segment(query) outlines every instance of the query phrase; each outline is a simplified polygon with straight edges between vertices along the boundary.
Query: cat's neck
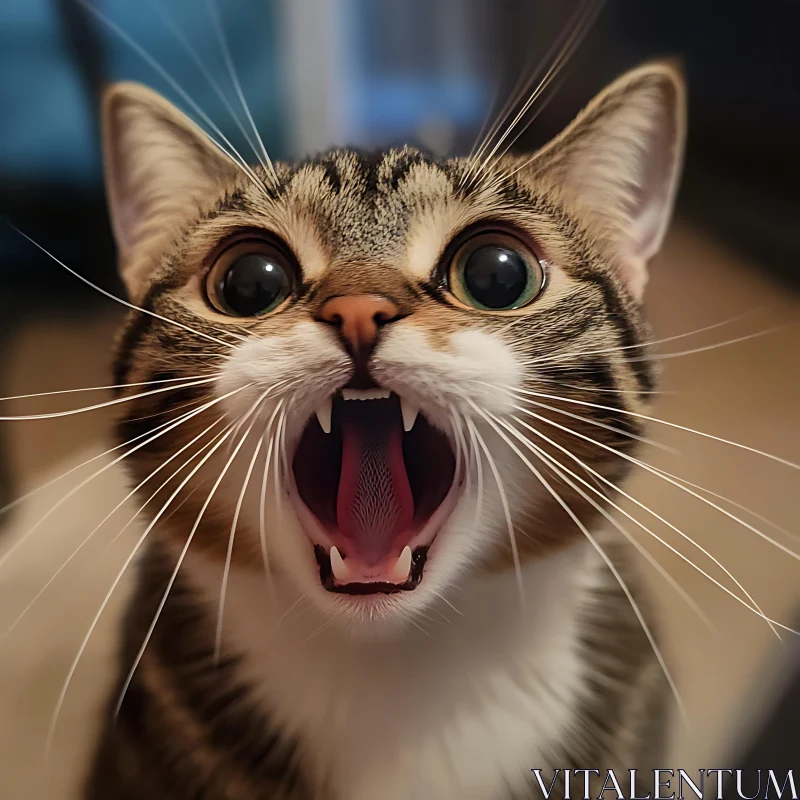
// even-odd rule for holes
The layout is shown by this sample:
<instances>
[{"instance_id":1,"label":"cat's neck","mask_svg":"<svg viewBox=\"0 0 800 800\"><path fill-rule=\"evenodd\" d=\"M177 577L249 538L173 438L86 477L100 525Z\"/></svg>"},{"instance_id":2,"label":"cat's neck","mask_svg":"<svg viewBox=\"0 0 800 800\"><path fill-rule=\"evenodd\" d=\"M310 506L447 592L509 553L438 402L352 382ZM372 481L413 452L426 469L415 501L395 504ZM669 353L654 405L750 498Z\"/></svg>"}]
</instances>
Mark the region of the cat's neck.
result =
<instances>
[{"instance_id":1,"label":"cat's neck","mask_svg":"<svg viewBox=\"0 0 800 800\"><path fill-rule=\"evenodd\" d=\"M274 723L313 753L314 771L347 788L343 797L377 797L375 780L363 766L368 763L380 764L381 797L394 798L384 781L400 787L398 797L414 796L407 783L409 765L396 758L400 752L417 764L426 759L426 775L442 775L442 791L461 784L454 776L471 774L473 765L457 760L467 754L486 762L482 778L488 786L462 786L462 797L489 797L489 786L513 779L502 771L529 762L534 766L550 755L583 692L586 671L580 655L581 617L591 583L593 556L583 542L523 567L524 603L513 572L476 577L437 607L390 634L368 639L326 622L307 599L300 597L278 578L273 597L261 573L233 570L229 580L223 629L223 650L241 657L239 674ZM186 577L205 598L210 614L217 611L221 577L218 566L198 556L186 561ZM454 756L453 762L421 744L445 731Z\"/></svg>"},{"instance_id":2,"label":"cat's neck","mask_svg":"<svg viewBox=\"0 0 800 800\"><path fill-rule=\"evenodd\" d=\"M425 651L423 658L428 659L433 652L464 645L480 633L482 650L492 646L504 647L507 639L516 641L519 628L545 645L553 629L571 618L588 580L587 565L593 557L584 541L522 566L522 590L513 570L488 573L474 578L430 608L421 616L382 625L366 625L358 629L347 622L326 624L328 617L317 610L312 601L280 575L267 582L262 571L232 566L226 587L223 639L231 648L243 642L250 646L262 641L268 645L278 641L282 646L311 657L316 653L349 650L358 655L391 653L395 650L414 652L410 645ZM224 571L220 563L190 552L181 571L192 587L200 592L216 613Z\"/></svg>"}]
</instances>

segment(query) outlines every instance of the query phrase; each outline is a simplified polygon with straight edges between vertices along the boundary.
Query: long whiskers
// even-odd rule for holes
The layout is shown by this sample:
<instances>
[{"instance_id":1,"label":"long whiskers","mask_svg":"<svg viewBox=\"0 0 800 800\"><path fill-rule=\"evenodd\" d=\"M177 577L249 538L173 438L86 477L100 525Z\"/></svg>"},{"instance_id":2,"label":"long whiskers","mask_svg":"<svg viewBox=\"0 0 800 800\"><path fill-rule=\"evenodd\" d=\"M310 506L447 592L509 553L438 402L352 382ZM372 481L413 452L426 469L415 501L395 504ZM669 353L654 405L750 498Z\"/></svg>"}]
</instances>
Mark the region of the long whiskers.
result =
<instances>
[{"instance_id":1,"label":"long whiskers","mask_svg":"<svg viewBox=\"0 0 800 800\"><path fill-rule=\"evenodd\" d=\"M83 413L129 402L153 395L212 383L218 380L218 374L213 376L166 387L162 387L148 391L110 400L84 407L57 412L49 412L27 415L0 416L0 421L14 421L51 419Z\"/></svg>"},{"instance_id":2,"label":"long whiskers","mask_svg":"<svg viewBox=\"0 0 800 800\"><path fill-rule=\"evenodd\" d=\"M217 490L251 431L252 425L239 440L209 492L196 518L191 530L181 551L143 642L124 681L114 713L115 719L118 714L128 689L153 633L190 546L199 527L203 517ZM259 398L246 413L246 418L254 415L263 398ZM234 433L232 425L230 433ZM221 438L220 443L225 440Z\"/></svg>"},{"instance_id":3,"label":"long whiskers","mask_svg":"<svg viewBox=\"0 0 800 800\"><path fill-rule=\"evenodd\" d=\"M137 492L160 471L192 445L209 432L225 418L221 416L160 465L132 490L98 523L37 593L0 638L0 646L6 640L30 610L58 577L108 520ZM192 456L170 475L137 511L116 535L110 544L117 540L133 522L149 503L178 473L188 465L194 457L198 456L223 434L218 435Z\"/></svg>"},{"instance_id":4,"label":"long whiskers","mask_svg":"<svg viewBox=\"0 0 800 800\"><path fill-rule=\"evenodd\" d=\"M263 183L241 155L219 128L202 109L155 58L107 16L86 0L76 0L140 56L150 67L154 69L197 115L219 138L225 146L206 132L209 139L218 149L229 160L248 177L253 184L267 199L271 199Z\"/></svg>"},{"instance_id":5,"label":"long whiskers","mask_svg":"<svg viewBox=\"0 0 800 800\"><path fill-rule=\"evenodd\" d=\"M162 507L155 515L135 544L132 550L114 580L92 621L88 630L69 669L65 682L58 697L49 728L45 748L46 757L51 751L59 715L71 681L90 638L101 616L120 581L150 533L172 502L194 476L222 445L232 433L233 429L232 423L221 437L182 481Z\"/></svg>"},{"instance_id":6,"label":"long whiskers","mask_svg":"<svg viewBox=\"0 0 800 800\"><path fill-rule=\"evenodd\" d=\"M214 655L215 665L219 663L221 648L225 601L233 552L235 532L237 527L242 505L257 459L265 438L269 436L273 419L285 400L281 399L278 403L275 410L265 426L263 434L259 438L250 461L236 505L232 522L221 587ZM267 554L265 537L262 537L262 556L264 560L265 570L274 595L274 588ZM257 420L257 416L250 425L244 438L248 437ZM263 404L273 385L261 396L261 403ZM260 520L264 515L263 501L260 510Z\"/></svg>"},{"instance_id":7,"label":"long whiskers","mask_svg":"<svg viewBox=\"0 0 800 800\"><path fill-rule=\"evenodd\" d=\"M250 111L237 76L230 50L227 43L217 7L214 0L206 0L223 54L226 65L237 95L258 143L260 150L260 154L253 148L255 154L263 167L271 176L275 184L279 183L278 177Z\"/></svg>"},{"instance_id":8,"label":"long whiskers","mask_svg":"<svg viewBox=\"0 0 800 800\"><path fill-rule=\"evenodd\" d=\"M99 469L68 492L63 496L21 536L17 540L0 559L0 569L40 526L45 521L59 508L94 479L142 448L206 410L243 390L247 386L243 386L205 404L201 407L180 417L175 421L164 427L156 433L138 444Z\"/></svg>"},{"instance_id":9,"label":"long whiskers","mask_svg":"<svg viewBox=\"0 0 800 800\"><path fill-rule=\"evenodd\" d=\"M172 383L203 378L208 376L201 375L197 375L147 381L117 384L93 387L83 387L44 392L31 393L20 395L9 396L0 398L0 402L76 393L123 389L133 387Z\"/></svg>"},{"instance_id":10,"label":"long whiskers","mask_svg":"<svg viewBox=\"0 0 800 800\"><path fill-rule=\"evenodd\" d=\"M753 447L685 426L640 413L613 407L565 397L507 386L502 386L503 389L513 395L524 395L565 402L631 416L653 422L690 433L755 454L800 471L800 465ZM543 407L548 407L541 404L537 404Z\"/></svg>"},{"instance_id":11,"label":"long whiskers","mask_svg":"<svg viewBox=\"0 0 800 800\"><path fill-rule=\"evenodd\" d=\"M507 430L563 480L618 530L634 547L666 580L710 629L716 630L708 617L691 597L667 570L599 503L591 498L565 475L570 475L606 502L613 508L631 520L675 552L673 548L612 501L607 495L567 468L544 450L531 442L510 424L493 414L489 414L496 422ZM616 489L616 486L571 453L545 437L541 437L571 457L586 471ZM537 433L518 418L512 417L514 421Z\"/></svg>"},{"instance_id":12,"label":"long whiskers","mask_svg":"<svg viewBox=\"0 0 800 800\"><path fill-rule=\"evenodd\" d=\"M481 410L474 406L475 409L516 454L531 471L548 492L571 518L603 560L617 581L628 600L650 644L668 683L684 720L688 720L687 712L675 683L652 633L637 602L616 566L576 514L551 485L544 476L524 455L493 420Z\"/></svg>"},{"instance_id":13,"label":"long whiskers","mask_svg":"<svg viewBox=\"0 0 800 800\"><path fill-rule=\"evenodd\" d=\"M553 421L541 415L519 406L515 406L516 409L538 420L584 440L648 471L654 474L711 507L755 533L759 536L794 558L800 561L800 556L773 539L758 529L684 485L648 465L644 462L594 439ZM754 602L735 578L715 559L709 553L705 553L732 578L754 604ZM680 534L684 535L679 530L648 508L642 506L647 511ZM633 502L638 502L626 494Z\"/></svg>"},{"instance_id":14,"label":"long whiskers","mask_svg":"<svg viewBox=\"0 0 800 800\"><path fill-rule=\"evenodd\" d=\"M161 321L189 332L199 337L204 338L232 349L236 346L201 331L194 329L186 325L124 300L98 286L85 277L68 266L45 248L12 223L7 221L8 225L46 255L75 277L99 293L132 310L149 315Z\"/></svg>"},{"instance_id":15,"label":"long whiskers","mask_svg":"<svg viewBox=\"0 0 800 800\"><path fill-rule=\"evenodd\" d=\"M461 180L460 186L471 176L477 176L486 169L492 158L547 86L567 62L594 20L590 12L592 5L596 5L595 16L602 4L587 0L576 11L539 66L516 95L512 91L512 96L501 111L498 119L492 126L481 144L470 158L469 166ZM492 144L498 132L506 122L511 111L523 98L527 93L528 97L516 115L506 127L504 133ZM536 86L534 84L548 62L549 67Z\"/></svg>"},{"instance_id":16,"label":"long whiskers","mask_svg":"<svg viewBox=\"0 0 800 800\"><path fill-rule=\"evenodd\" d=\"M216 95L224 105L230 116L247 142L256 157L266 170L268 165L261 158L255 144L226 95L215 78L202 59L175 22L158 3L153 0L150 4L172 31Z\"/></svg>"},{"instance_id":17,"label":"long whiskers","mask_svg":"<svg viewBox=\"0 0 800 800\"><path fill-rule=\"evenodd\" d=\"M266 450L265 463L261 488L259 512L259 525L260 543L265 576L273 601L275 596L275 589L268 551L266 535L266 497L270 466L272 455L275 448L275 440L272 436L272 425L278 413L282 413L284 402L283 397L276 406L267 423L263 437L270 440Z\"/></svg>"},{"instance_id":18,"label":"long whiskers","mask_svg":"<svg viewBox=\"0 0 800 800\"><path fill-rule=\"evenodd\" d=\"M524 607L525 601L525 594L519 555L513 523L505 490L497 467L489 449L471 419L466 418L466 422L474 438L482 450L491 470L498 489L507 526L520 601ZM468 400L471 407L480 414L483 414L472 401Z\"/></svg>"},{"instance_id":19,"label":"long whiskers","mask_svg":"<svg viewBox=\"0 0 800 800\"><path fill-rule=\"evenodd\" d=\"M552 356L531 359L525 362L532 365L555 362L570 358L574 358L647 348L676 341L730 325L749 317L761 311L761 307L747 311L721 321L707 325L685 332L658 339L645 341L627 345L622 345L585 351L577 351L565 353L558 353ZM712 345L707 349L734 343L747 338L755 338L780 329L780 325L776 327ZM662 354L668 357L677 354ZM692 350L686 352L696 352Z\"/></svg>"},{"instance_id":20,"label":"long whiskers","mask_svg":"<svg viewBox=\"0 0 800 800\"><path fill-rule=\"evenodd\" d=\"M560 49L542 78L530 93L527 99L505 130L492 146L491 141L494 135L494 130L490 133L485 144L480 148L473 159L473 163L480 161L474 174L478 175L486 170L508 138L515 130L517 126L526 116L533 105L568 62L594 23L604 3L587 0L578 10L565 31L566 35L557 40L556 45L563 41ZM513 143L513 140L498 156L502 156ZM530 83L526 86L525 91L529 91ZM530 82L535 81L535 74ZM517 134L521 134L525 128ZM488 149L488 155L484 154Z\"/></svg>"},{"instance_id":21,"label":"long whiskers","mask_svg":"<svg viewBox=\"0 0 800 800\"><path fill-rule=\"evenodd\" d=\"M110 448L72 467L60 475L45 482L37 486L16 498L0 508L0 515L4 514L11 510L26 500L95 461L150 435L170 425L175 420L169 420L147 431Z\"/></svg>"},{"instance_id":22,"label":"long whiskers","mask_svg":"<svg viewBox=\"0 0 800 800\"><path fill-rule=\"evenodd\" d=\"M222 637L225 603L233 551L236 530L243 502L255 464L263 442L263 438L259 436L244 479L242 487L237 500L233 517L221 583L214 651L214 662L215 666L219 664L222 644ZM254 418L243 437L242 442L248 438L257 420Z\"/></svg>"},{"instance_id":23,"label":"long whiskers","mask_svg":"<svg viewBox=\"0 0 800 800\"><path fill-rule=\"evenodd\" d=\"M543 449L535 445L510 426L508 428L514 436L535 452L542 459L553 463L563 471L571 475L590 490L668 549L752 611L767 621L774 633L778 635L770 620L745 588L725 566L707 550L670 522L612 482L599 472L588 465L568 449L517 417L511 417L516 423L568 456L589 474L645 511L671 529L706 556L728 576L752 604L752 607L746 603L696 565L682 553L614 502L605 494L557 461ZM650 562L649 554L623 529L623 533ZM617 523L601 508L595 507L617 527ZM672 583L667 573L661 572ZM587 501L594 505L593 501L586 497ZM658 569L657 562L650 561ZM573 486L576 491L583 493L577 487ZM695 604L691 600L691 605L695 608ZM498 420L503 426L508 425ZM703 614L702 618L707 619Z\"/></svg>"}]
</instances>

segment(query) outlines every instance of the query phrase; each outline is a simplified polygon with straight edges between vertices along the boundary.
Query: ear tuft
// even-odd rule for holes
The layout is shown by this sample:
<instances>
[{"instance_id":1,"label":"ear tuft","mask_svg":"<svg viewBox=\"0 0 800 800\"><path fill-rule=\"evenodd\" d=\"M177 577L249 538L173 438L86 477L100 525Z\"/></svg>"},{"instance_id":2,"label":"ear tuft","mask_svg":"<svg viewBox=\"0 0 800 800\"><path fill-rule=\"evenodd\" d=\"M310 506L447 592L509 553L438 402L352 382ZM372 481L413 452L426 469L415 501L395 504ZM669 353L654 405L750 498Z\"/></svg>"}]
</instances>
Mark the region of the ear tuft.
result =
<instances>
[{"instance_id":1,"label":"ear tuft","mask_svg":"<svg viewBox=\"0 0 800 800\"><path fill-rule=\"evenodd\" d=\"M104 158L107 195L113 229L120 254L120 271L132 296L139 294L160 248L204 206L224 192L235 177L235 167L194 123L156 92L135 83L118 83L107 89L103 102Z\"/></svg>"},{"instance_id":2,"label":"ear tuft","mask_svg":"<svg viewBox=\"0 0 800 800\"><path fill-rule=\"evenodd\" d=\"M659 62L644 65L625 74L599 94L563 132L535 155L532 165L534 174L588 215L616 247L626 283L637 297L641 295L646 281L646 263L659 249L671 215L683 155L686 123L686 104L684 83L677 63Z\"/></svg>"}]
</instances>

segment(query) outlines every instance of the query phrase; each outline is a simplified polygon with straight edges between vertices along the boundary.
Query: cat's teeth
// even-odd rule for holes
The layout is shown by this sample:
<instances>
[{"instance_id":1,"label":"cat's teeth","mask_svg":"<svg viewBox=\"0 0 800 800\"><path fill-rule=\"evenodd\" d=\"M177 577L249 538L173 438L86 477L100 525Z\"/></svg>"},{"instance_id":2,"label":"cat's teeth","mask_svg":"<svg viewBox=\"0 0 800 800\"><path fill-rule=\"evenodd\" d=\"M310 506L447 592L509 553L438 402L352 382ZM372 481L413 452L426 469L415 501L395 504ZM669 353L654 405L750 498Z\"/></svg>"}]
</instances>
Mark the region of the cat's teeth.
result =
<instances>
[{"instance_id":1,"label":"cat's teeth","mask_svg":"<svg viewBox=\"0 0 800 800\"><path fill-rule=\"evenodd\" d=\"M331 431L332 407L332 397L329 396L316 407L315 412L320 425L323 431L328 435Z\"/></svg>"},{"instance_id":2,"label":"cat's teeth","mask_svg":"<svg viewBox=\"0 0 800 800\"><path fill-rule=\"evenodd\" d=\"M407 432L411 431L414 426L419 410L416 406L412 404L407 400L401 397L400 399L401 405L401 410L404 430Z\"/></svg>"},{"instance_id":3,"label":"cat's teeth","mask_svg":"<svg viewBox=\"0 0 800 800\"><path fill-rule=\"evenodd\" d=\"M341 582L347 582L350 576L350 570L344 561L336 546L332 546L330 552L330 558L332 571L335 579Z\"/></svg>"},{"instance_id":4,"label":"cat's teeth","mask_svg":"<svg viewBox=\"0 0 800 800\"><path fill-rule=\"evenodd\" d=\"M391 582L399 584L405 583L409 579L410 575L412 560L412 554L410 546L406 545L402 551L389 576Z\"/></svg>"},{"instance_id":5,"label":"cat's teeth","mask_svg":"<svg viewBox=\"0 0 800 800\"><path fill-rule=\"evenodd\" d=\"M345 401L354 400L369 400L388 399L391 394L390 389L382 389L378 388L361 390L344 388L342 391L342 396Z\"/></svg>"}]
</instances>

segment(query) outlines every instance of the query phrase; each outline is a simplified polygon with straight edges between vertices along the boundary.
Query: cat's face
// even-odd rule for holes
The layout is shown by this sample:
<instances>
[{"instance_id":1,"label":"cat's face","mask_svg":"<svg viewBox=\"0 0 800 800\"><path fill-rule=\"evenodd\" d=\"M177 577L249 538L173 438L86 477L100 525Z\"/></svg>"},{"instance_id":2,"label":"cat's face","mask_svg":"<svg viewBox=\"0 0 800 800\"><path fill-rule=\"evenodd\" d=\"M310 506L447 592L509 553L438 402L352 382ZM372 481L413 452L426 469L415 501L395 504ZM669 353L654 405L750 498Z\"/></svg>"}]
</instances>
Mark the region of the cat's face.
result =
<instances>
[{"instance_id":1,"label":"cat's face","mask_svg":"<svg viewBox=\"0 0 800 800\"><path fill-rule=\"evenodd\" d=\"M437 162L409 148L367 156L340 150L301 164L246 171L234 166L166 102L139 86L113 88L106 107L109 190L123 273L134 301L151 314L134 313L120 342L119 382L176 381L152 385L162 390L130 404L120 429L125 440L159 427L132 460L137 482L160 470L141 490L148 497L160 485L151 517L162 511L155 534L242 569L264 570L335 617L370 625L420 614L430 603L488 570L509 570L575 540L603 509L604 479L618 482L627 464L612 451L628 452L639 430L630 418L581 403L640 411L652 384L639 309L646 262L659 246L671 205L682 146L683 104L681 81L668 67L653 65L628 74L596 99L576 122L533 159L506 157L479 167L466 159Z\"/></svg>"}]
</instances>

